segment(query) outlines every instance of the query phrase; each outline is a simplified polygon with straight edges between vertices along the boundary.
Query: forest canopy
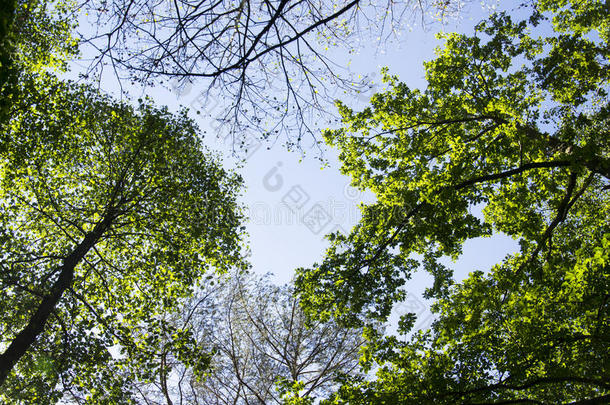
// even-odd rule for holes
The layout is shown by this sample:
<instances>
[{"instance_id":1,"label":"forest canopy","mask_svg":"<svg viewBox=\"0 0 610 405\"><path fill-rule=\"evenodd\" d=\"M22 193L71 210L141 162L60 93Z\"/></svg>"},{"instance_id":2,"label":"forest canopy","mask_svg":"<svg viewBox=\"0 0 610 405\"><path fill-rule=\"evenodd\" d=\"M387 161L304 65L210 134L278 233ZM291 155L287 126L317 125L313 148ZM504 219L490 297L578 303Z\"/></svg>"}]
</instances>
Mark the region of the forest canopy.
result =
<instances>
[{"instance_id":1,"label":"forest canopy","mask_svg":"<svg viewBox=\"0 0 610 405\"><path fill-rule=\"evenodd\" d=\"M362 218L349 232L328 234L330 246L319 263L296 270L294 285L279 287L249 274L245 213L240 201L244 181L237 172L223 168L223 157L203 147L201 131L187 109L174 112L146 97L135 99L123 91L120 101L104 91L103 70L110 69L117 78L152 85L163 79L208 79L207 94L224 98L224 120L237 141L249 129L266 139L280 133L288 147L299 146L304 135L316 135L315 114L326 112L322 98L363 85L338 72L325 46L351 42L362 30L382 37L408 20L411 10L432 10L440 16L460 9L455 2L332 2L301 0L192 2L94 1L1 0L0 15L0 402L11 404L88 403L92 404L257 403L314 404L601 404L610 402L610 157L609 114L610 11L607 1L527 1L516 8L496 12L476 25L472 34L444 33L435 57L425 63L426 85L420 89L409 87L387 67L382 72L385 87L363 108L348 97L335 103L342 122L322 132L323 142L337 151L342 171L358 189L374 194L374 201L361 206ZM450 262L460 260L466 242L502 233L516 240L519 248L488 269L473 268L463 280L455 276ZM406 297L411 276L420 270L434 278L425 293L437 318L429 329L416 330L417 314L402 314L395 337L382 327ZM79 54L92 59L78 83L64 78Z\"/></svg>"},{"instance_id":2,"label":"forest canopy","mask_svg":"<svg viewBox=\"0 0 610 405\"><path fill-rule=\"evenodd\" d=\"M610 14L606 2L540 2L533 6L529 20L517 21L506 13L498 13L477 25L475 35L447 34L436 58L426 63L426 89L412 89L385 71L386 90L373 96L370 105L359 112L338 101L344 126L324 132L325 141L339 149L343 172L350 175L355 186L374 192L378 201L363 208L363 218L348 235L331 234L332 245L322 263L297 272L296 285L307 311L318 316L334 317L349 325L387 320L393 307L405 297L404 287L413 272L423 269L435 277L425 295L433 300L437 319L429 331L416 331L408 342L371 332L362 359L365 370L375 370L375 377L348 379L333 397L331 403L604 403L610 399L609 317L610 212L609 205L610 176L608 94ZM518 240L520 249L486 271L472 271L465 280L458 282L443 257L459 258L466 241L500 232ZM402 316L399 326L404 334L414 326L415 313ZM483 206L483 216L477 215L474 206Z\"/></svg>"}]
</instances>

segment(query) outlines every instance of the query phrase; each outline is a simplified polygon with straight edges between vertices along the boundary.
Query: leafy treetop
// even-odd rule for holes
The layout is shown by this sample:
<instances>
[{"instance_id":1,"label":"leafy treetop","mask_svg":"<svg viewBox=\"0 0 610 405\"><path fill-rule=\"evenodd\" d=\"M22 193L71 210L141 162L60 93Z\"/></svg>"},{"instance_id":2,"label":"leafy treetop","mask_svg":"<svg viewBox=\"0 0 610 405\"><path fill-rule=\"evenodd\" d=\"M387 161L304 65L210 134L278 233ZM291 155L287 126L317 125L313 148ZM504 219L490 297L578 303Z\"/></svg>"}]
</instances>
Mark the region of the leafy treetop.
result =
<instances>
[{"instance_id":1,"label":"leafy treetop","mask_svg":"<svg viewBox=\"0 0 610 405\"><path fill-rule=\"evenodd\" d=\"M0 372L3 402L51 403L66 395L96 403L129 403L130 393L122 382L151 379L159 366L160 343L170 336L169 350L201 373L207 363L208 354L199 349L190 331L171 327L159 314L177 308L206 274L244 265L241 257L242 213L236 201L241 182L240 177L221 168L217 158L201 149L196 128L184 111L175 116L145 100L136 107L113 100L88 87L62 82L44 73L19 82L22 96L11 108L9 121L3 126L1 151L0 236L2 254L0 278L0 333L1 339ZM121 365L139 363L129 372Z\"/></svg>"},{"instance_id":2,"label":"leafy treetop","mask_svg":"<svg viewBox=\"0 0 610 405\"><path fill-rule=\"evenodd\" d=\"M386 90L371 98L371 106L357 113L339 101L344 127L324 132L328 143L339 148L343 171L351 176L356 186L375 192L378 201L363 208L363 218L349 235L330 234L331 245L322 264L298 271L297 284L305 309L316 316L334 316L350 325L388 317L394 304L404 298L403 286L412 272L421 267L435 277L425 296L436 299L435 309L439 317L431 331L417 333L408 344L370 331L370 345L362 360L366 369L377 365L377 380L348 380L335 397L334 402L365 403L551 403L607 400L610 384L608 305L609 277L608 273L610 149L608 103L609 15L606 2L540 2L532 8L531 19L517 22L503 12L478 25L474 36L447 34L445 45L426 66L428 86L425 90L412 89L385 73ZM439 261L442 256L458 259L465 240L502 232L520 241L520 250L486 272L474 271L461 283L454 282L451 269ZM399 323L404 334L414 325L415 314L406 314ZM472 211L475 205L483 205L483 219Z\"/></svg>"}]
</instances>

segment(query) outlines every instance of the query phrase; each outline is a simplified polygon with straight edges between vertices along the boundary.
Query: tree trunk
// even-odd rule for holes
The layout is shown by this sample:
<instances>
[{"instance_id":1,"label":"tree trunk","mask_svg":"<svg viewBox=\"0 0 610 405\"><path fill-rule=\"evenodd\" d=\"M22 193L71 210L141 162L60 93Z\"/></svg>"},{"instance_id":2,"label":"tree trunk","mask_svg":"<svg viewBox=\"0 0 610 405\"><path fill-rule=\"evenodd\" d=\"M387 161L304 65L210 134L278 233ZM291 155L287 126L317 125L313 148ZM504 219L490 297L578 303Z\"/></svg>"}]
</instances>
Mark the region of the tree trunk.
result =
<instances>
[{"instance_id":1,"label":"tree trunk","mask_svg":"<svg viewBox=\"0 0 610 405\"><path fill-rule=\"evenodd\" d=\"M109 227L114 217L110 213L105 216L103 221L97 224L93 231L87 234L82 241L64 260L60 268L59 277L54 283L48 295L43 298L35 312L30 319L27 325L15 336L5 352L0 355L0 386L3 385L8 375L18 361L34 343L37 337L41 334L50 315L54 310L63 294L72 284L74 277L74 271L76 267Z\"/></svg>"}]
</instances>

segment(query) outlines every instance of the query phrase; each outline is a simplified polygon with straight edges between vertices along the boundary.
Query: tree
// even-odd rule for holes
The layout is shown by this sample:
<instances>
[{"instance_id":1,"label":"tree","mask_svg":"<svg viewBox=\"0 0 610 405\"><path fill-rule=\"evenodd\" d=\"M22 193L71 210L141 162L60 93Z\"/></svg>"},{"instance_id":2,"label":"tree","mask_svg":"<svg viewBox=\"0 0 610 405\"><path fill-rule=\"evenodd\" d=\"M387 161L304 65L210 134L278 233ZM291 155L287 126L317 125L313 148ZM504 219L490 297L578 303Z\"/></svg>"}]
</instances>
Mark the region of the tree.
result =
<instances>
[{"instance_id":1,"label":"tree","mask_svg":"<svg viewBox=\"0 0 610 405\"><path fill-rule=\"evenodd\" d=\"M362 339L360 329L342 328L332 321L305 325L305 318L289 286L277 287L265 277L234 273L231 277L199 291L184 307L182 316L173 320L180 329L191 329L204 350L213 352L209 369L204 378L197 378L190 368L174 357L166 356L163 360L166 372L160 373L155 383L139 387L144 404L194 403L198 404L277 404L288 403L309 404L314 399L328 395L340 376L355 373Z\"/></svg>"},{"instance_id":2,"label":"tree","mask_svg":"<svg viewBox=\"0 0 610 405\"><path fill-rule=\"evenodd\" d=\"M370 37L387 39L400 30L409 19L420 14L425 21L428 13L445 14L455 12L460 2L446 1L385 1L379 2L311 0L253 0L202 2L197 1L89 0L83 8L91 17L90 25L81 29L82 42L93 62L87 74L101 73L107 67L119 78L147 83L170 81L176 85L191 83L204 83L208 99L214 99L226 108L220 109L219 122L234 130L253 131L256 137L275 139L280 131L286 133L288 146L298 146L305 135L316 136L317 124L334 117L328 114L328 103L341 91L360 92L370 84L352 75L326 52L330 47L345 47L347 52L355 52L358 42L370 42Z\"/></svg>"},{"instance_id":3,"label":"tree","mask_svg":"<svg viewBox=\"0 0 610 405\"><path fill-rule=\"evenodd\" d=\"M371 105L358 113L338 102L344 125L323 135L328 143L339 148L343 171L351 175L354 185L375 192L378 201L363 208L363 218L349 235L330 234L332 244L322 264L298 271L296 286L305 309L311 316L334 317L347 324L358 324L357 314L366 314L368 318L386 320L394 304L405 298L402 288L412 272L423 268L435 277L425 296L435 299L434 309L438 316L430 331L418 331L409 342L371 332L362 360L366 370L377 370L374 380L355 378L343 385L330 403L471 404L554 403L593 404L610 400L610 332L608 300L610 296L610 151L608 94L610 22L607 2L540 1L532 6L529 20L516 22L503 12L478 25L473 36L449 34L435 59L425 64L428 87L424 90L412 89L386 73L387 90L372 97ZM463 282L455 281L450 266L441 264L441 257L459 258L464 242L472 238L489 236L500 231L518 240L521 249L486 271L474 269ZM403 316L399 325L404 333L414 326L415 314ZM475 214L474 206L483 206L483 216Z\"/></svg>"},{"instance_id":4,"label":"tree","mask_svg":"<svg viewBox=\"0 0 610 405\"><path fill-rule=\"evenodd\" d=\"M189 331L172 328L158 314L177 308L206 275L240 266L241 212L236 200L241 178L222 169L216 157L201 150L196 127L183 112L175 116L143 99L136 108L125 102L117 102L88 87L62 82L47 74L32 74L19 80L19 97L10 109L9 119L2 127L0 218L1 267L0 276L0 370L1 400L6 403L52 403L65 396L94 403L122 403L130 401L129 381L151 379L159 365L151 360L165 332L172 330L171 351L201 374L210 355L197 348ZM125 363L140 365L126 372Z\"/></svg>"}]
</instances>

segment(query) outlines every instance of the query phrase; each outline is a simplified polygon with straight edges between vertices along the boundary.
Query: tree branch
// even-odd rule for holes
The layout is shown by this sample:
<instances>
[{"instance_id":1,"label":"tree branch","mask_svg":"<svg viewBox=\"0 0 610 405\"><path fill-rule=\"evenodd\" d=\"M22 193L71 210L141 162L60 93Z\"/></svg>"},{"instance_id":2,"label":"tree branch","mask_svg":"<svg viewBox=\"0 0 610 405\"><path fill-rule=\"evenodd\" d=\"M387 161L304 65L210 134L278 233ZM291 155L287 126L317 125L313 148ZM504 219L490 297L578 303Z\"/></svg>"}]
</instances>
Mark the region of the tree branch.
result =
<instances>
[{"instance_id":1,"label":"tree branch","mask_svg":"<svg viewBox=\"0 0 610 405\"><path fill-rule=\"evenodd\" d=\"M517 168L498 173L481 176L462 182L453 187L456 191L462 189L480 182L498 180L516 175L532 169L543 168L566 167L571 165L571 162L563 160L564 161L538 162L534 162L525 164Z\"/></svg>"}]
</instances>

